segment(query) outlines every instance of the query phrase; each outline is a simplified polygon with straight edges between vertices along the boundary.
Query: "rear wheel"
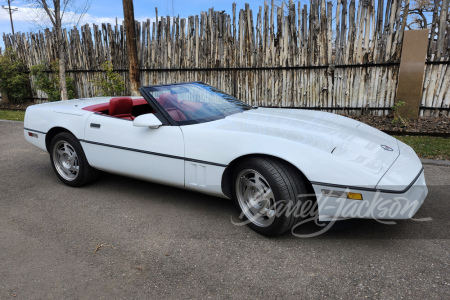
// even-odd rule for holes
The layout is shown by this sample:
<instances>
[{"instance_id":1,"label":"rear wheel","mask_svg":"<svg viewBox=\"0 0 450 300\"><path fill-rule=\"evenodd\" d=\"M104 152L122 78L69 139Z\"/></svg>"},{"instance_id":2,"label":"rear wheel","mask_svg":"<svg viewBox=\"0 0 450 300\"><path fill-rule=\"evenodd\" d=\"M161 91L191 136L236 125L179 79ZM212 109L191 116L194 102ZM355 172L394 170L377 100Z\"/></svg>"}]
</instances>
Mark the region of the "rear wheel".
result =
<instances>
[{"instance_id":1,"label":"rear wheel","mask_svg":"<svg viewBox=\"0 0 450 300\"><path fill-rule=\"evenodd\" d=\"M73 135L67 132L63 132L56 135L52 140L50 147L50 157L53 169L60 180L68 186L76 187L81 186L94 180L98 177L99 171L91 167L88 163L80 143Z\"/></svg>"},{"instance_id":2,"label":"rear wheel","mask_svg":"<svg viewBox=\"0 0 450 300\"><path fill-rule=\"evenodd\" d=\"M263 235L270 236L277 236L291 229L300 219L299 213L302 202L306 197L307 190L303 177L299 171L293 167L281 161L274 159L262 157L251 157L241 161L234 169L233 176L234 180L233 183L234 186L233 197L241 212L242 219L247 220L250 227L257 232Z\"/></svg>"}]
</instances>

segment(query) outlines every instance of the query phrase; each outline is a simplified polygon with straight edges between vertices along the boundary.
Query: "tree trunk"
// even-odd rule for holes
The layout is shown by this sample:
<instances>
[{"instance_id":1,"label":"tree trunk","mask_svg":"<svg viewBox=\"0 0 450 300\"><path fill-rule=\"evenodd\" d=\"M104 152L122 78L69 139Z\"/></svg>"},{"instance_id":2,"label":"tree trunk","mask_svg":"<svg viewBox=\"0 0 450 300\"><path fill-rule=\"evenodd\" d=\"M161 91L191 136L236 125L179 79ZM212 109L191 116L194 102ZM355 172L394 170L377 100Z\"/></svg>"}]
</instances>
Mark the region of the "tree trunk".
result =
<instances>
[{"instance_id":1,"label":"tree trunk","mask_svg":"<svg viewBox=\"0 0 450 300\"><path fill-rule=\"evenodd\" d=\"M6 92L3 92L1 95L1 102L2 104L6 104L10 103L8 95L7 96Z\"/></svg>"},{"instance_id":2,"label":"tree trunk","mask_svg":"<svg viewBox=\"0 0 450 300\"><path fill-rule=\"evenodd\" d=\"M68 96L66 84L65 63L65 55L64 51L62 35L61 28L59 28L58 38L59 40L59 47L58 51L59 61L59 80L60 84L61 100L68 100Z\"/></svg>"},{"instance_id":3,"label":"tree trunk","mask_svg":"<svg viewBox=\"0 0 450 300\"><path fill-rule=\"evenodd\" d=\"M131 95L134 96L139 96L140 78L139 67L137 53L136 41L135 24L134 13L133 0L123 0L123 5L125 25L126 37L127 48L129 63L129 76Z\"/></svg>"},{"instance_id":4,"label":"tree trunk","mask_svg":"<svg viewBox=\"0 0 450 300\"><path fill-rule=\"evenodd\" d=\"M55 7L55 19L57 34L57 39L59 66L59 78L60 88L61 100L68 100L66 84L65 63L64 42L63 35L62 37L61 18L60 10L59 1L54 1L59 3Z\"/></svg>"}]
</instances>

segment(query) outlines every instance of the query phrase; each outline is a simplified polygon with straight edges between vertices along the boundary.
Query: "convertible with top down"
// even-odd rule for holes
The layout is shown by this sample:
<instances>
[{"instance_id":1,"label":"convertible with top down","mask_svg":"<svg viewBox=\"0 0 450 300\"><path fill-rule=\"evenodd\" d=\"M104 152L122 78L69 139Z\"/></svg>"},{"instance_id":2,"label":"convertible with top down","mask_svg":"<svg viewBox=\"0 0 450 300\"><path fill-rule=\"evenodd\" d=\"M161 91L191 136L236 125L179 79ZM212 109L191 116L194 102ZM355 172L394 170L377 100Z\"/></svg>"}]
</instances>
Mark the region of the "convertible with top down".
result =
<instances>
[{"instance_id":1,"label":"convertible with top down","mask_svg":"<svg viewBox=\"0 0 450 300\"><path fill-rule=\"evenodd\" d=\"M255 231L268 236L277 236L295 227L305 216L293 210L301 211L303 203L314 202L318 221L328 221L348 218L407 219L414 215L425 199L427 192L422 164L416 154L409 146L382 132L360 122L335 114L309 110L253 107L202 82L184 83L140 87L141 97L102 97L46 103L30 106L25 112L24 133L26 140L50 154L51 165L59 179L68 186L77 187L93 181L99 174L99 170L187 189L234 200L241 212L241 216Z\"/></svg>"}]
</instances>

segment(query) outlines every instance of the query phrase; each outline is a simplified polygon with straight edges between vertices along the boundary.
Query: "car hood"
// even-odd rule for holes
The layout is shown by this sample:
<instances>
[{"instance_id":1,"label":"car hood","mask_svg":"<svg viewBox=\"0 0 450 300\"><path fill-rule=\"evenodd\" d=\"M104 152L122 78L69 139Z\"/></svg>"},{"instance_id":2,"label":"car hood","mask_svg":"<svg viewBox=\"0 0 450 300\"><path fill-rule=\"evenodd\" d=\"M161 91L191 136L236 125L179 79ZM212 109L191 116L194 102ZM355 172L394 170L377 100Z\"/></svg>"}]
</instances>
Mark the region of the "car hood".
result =
<instances>
[{"instance_id":1,"label":"car hood","mask_svg":"<svg viewBox=\"0 0 450 300\"><path fill-rule=\"evenodd\" d=\"M295 141L307 146L334 156L338 159L344 160L356 165L372 173L377 174L387 170L393 163L399 155L399 148L396 139L374 128L352 119L335 114L317 111L297 109L259 108L228 116L220 125L221 129L249 132L265 136L271 136Z\"/></svg>"}]
</instances>

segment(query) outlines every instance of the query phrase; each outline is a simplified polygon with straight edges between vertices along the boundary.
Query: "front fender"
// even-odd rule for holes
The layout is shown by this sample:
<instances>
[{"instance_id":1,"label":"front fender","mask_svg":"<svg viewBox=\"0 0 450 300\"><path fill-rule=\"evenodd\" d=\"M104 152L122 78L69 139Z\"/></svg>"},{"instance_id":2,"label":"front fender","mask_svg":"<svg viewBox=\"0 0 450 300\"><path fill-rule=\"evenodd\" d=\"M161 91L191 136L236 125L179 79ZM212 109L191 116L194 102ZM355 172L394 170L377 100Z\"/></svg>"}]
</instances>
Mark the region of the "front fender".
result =
<instances>
[{"instance_id":1,"label":"front fender","mask_svg":"<svg viewBox=\"0 0 450 300\"><path fill-rule=\"evenodd\" d=\"M250 154L270 155L286 161L297 167L306 177L310 182L323 182L343 185L375 187L384 172L372 173L354 163L341 159L331 154L333 144L322 139L311 136L306 144L280 137L245 132L218 130L204 126L193 125L182 127L185 140L185 155L190 158L228 165L236 159Z\"/></svg>"}]
</instances>

